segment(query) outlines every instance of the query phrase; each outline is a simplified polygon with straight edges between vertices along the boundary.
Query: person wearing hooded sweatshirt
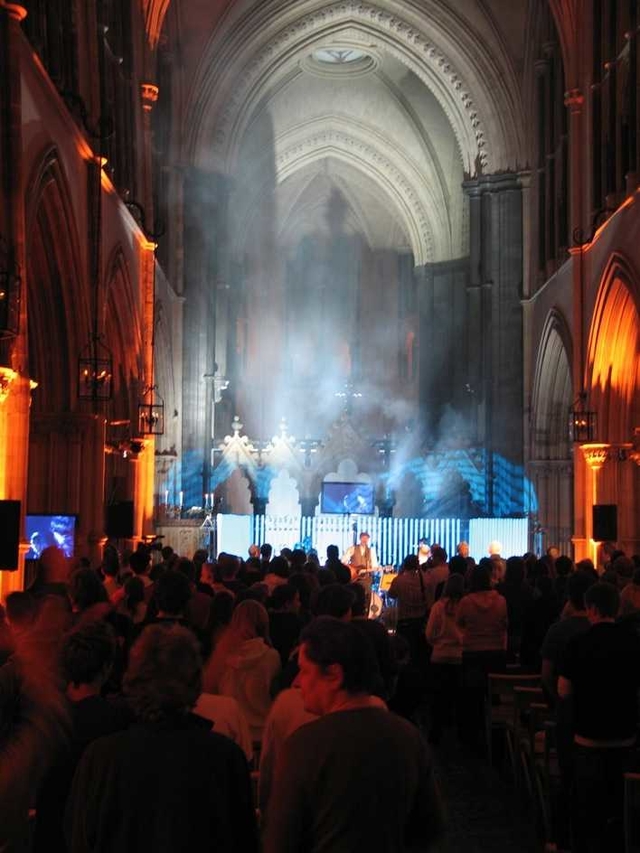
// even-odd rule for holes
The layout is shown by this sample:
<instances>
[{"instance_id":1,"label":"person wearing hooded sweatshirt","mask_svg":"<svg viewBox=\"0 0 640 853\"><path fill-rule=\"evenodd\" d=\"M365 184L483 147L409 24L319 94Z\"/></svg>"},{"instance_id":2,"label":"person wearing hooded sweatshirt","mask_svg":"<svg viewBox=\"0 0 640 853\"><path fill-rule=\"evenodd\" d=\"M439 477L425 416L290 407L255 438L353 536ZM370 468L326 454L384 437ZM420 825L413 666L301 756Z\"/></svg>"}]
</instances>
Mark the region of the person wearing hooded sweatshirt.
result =
<instances>
[{"instance_id":1,"label":"person wearing hooded sweatshirt","mask_svg":"<svg viewBox=\"0 0 640 853\"><path fill-rule=\"evenodd\" d=\"M462 633L463 688L465 693L463 731L466 740L476 745L483 730L484 699L487 677L490 672L502 672L506 666L507 632L508 621L506 600L498 591L491 589L491 574L487 567L480 565L474 569L471 576L470 593L461 600L457 611L456 622Z\"/></svg>"},{"instance_id":2,"label":"person wearing hooded sweatshirt","mask_svg":"<svg viewBox=\"0 0 640 853\"><path fill-rule=\"evenodd\" d=\"M267 715L272 704L271 685L281 667L280 655L271 645L269 635L269 618L266 609L258 601L247 599L237 605L233 613L229 627L224 633L206 665L204 675L204 692L233 697L238 702L246 717L253 741L260 741Z\"/></svg>"}]
</instances>

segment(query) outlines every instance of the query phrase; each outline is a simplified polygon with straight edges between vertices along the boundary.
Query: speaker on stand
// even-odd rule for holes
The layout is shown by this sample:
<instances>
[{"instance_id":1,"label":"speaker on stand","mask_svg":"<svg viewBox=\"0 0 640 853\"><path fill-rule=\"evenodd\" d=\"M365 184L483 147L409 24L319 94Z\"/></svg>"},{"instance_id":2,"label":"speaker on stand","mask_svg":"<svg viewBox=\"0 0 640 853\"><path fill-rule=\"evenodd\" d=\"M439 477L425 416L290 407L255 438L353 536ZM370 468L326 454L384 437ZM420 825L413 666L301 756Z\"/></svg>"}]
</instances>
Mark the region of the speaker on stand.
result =
<instances>
[{"instance_id":1,"label":"speaker on stand","mask_svg":"<svg viewBox=\"0 0 640 853\"><path fill-rule=\"evenodd\" d=\"M6 570L13 571L18 569L19 557L20 529L20 514L21 502L16 500L0 500L0 570Z\"/></svg>"},{"instance_id":2,"label":"speaker on stand","mask_svg":"<svg viewBox=\"0 0 640 853\"><path fill-rule=\"evenodd\" d=\"M599 542L609 541L616 542L618 537L617 528L617 505L609 504L601 504L592 506L592 537L594 541Z\"/></svg>"}]
</instances>

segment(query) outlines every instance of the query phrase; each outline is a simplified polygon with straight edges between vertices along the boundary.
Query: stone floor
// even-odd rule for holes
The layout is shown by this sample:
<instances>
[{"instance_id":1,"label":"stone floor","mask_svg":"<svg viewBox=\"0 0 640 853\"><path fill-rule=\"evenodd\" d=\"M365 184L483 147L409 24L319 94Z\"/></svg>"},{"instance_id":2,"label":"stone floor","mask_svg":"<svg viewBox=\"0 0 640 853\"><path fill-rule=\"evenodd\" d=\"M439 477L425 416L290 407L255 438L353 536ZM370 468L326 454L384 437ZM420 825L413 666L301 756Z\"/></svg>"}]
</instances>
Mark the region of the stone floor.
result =
<instances>
[{"instance_id":1,"label":"stone floor","mask_svg":"<svg viewBox=\"0 0 640 853\"><path fill-rule=\"evenodd\" d=\"M532 815L514 789L513 785L487 764L486 760L470 754L459 746L454 739L447 739L438 748L433 750L437 777L443 795L447 824L447 838L441 853L532 853L540 853L545 847L536 829Z\"/></svg>"}]
</instances>

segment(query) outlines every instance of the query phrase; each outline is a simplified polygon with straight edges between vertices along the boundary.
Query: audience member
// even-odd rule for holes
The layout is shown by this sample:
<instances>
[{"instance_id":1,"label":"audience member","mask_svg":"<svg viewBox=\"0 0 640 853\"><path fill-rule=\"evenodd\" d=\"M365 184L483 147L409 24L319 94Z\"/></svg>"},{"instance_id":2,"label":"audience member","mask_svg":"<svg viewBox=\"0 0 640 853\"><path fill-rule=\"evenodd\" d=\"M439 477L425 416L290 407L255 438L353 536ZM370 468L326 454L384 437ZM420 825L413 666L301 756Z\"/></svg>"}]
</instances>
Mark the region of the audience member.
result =
<instances>
[{"instance_id":1,"label":"audience member","mask_svg":"<svg viewBox=\"0 0 640 853\"><path fill-rule=\"evenodd\" d=\"M520 656L522 638L526 621L533 602L533 592L525 580L525 566L523 558L512 556L506 562L506 570L504 579L497 587L497 591L505 598L507 605L508 628L507 633L507 648L508 656L511 661L518 661Z\"/></svg>"},{"instance_id":2,"label":"audience member","mask_svg":"<svg viewBox=\"0 0 640 853\"><path fill-rule=\"evenodd\" d=\"M624 797L623 774L629 768L638 728L638 691L640 687L640 637L615 622L621 598L616 587L602 582L591 586L585 596L588 616L591 627L568 643L559 671L558 693L562 701L571 699L574 731L574 771L573 844L572 853L623 850L622 811Z\"/></svg>"},{"instance_id":3,"label":"audience member","mask_svg":"<svg viewBox=\"0 0 640 853\"><path fill-rule=\"evenodd\" d=\"M305 710L321 718L299 728L284 742L274 776L271 799L278 806L267 810L264 853L316 853L320 851L429 849L441 830L440 808L434 785L430 757L417 729L390 712L369 692L375 664L370 645L354 626L323 616L306 627L302 637L299 682Z\"/></svg>"},{"instance_id":4,"label":"audience member","mask_svg":"<svg viewBox=\"0 0 640 853\"><path fill-rule=\"evenodd\" d=\"M270 599L269 616L269 631L273 646L279 652L283 666L285 664L297 643L302 626L298 614L300 607L300 596L295 587L287 583L276 587Z\"/></svg>"},{"instance_id":5,"label":"audience member","mask_svg":"<svg viewBox=\"0 0 640 853\"><path fill-rule=\"evenodd\" d=\"M40 788L37 800L34 851L66 850L63 823L65 808L75 770L86 747L96 739L123 729L129 725L131 714L123 703L118 704L103 698L100 694L115 661L116 639L114 632L105 622L98 621L81 625L67 636L62 647L61 663L62 675L66 685L66 696L70 703L71 723L70 740L61 747L54 763L47 773Z\"/></svg>"},{"instance_id":6,"label":"audience member","mask_svg":"<svg viewBox=\"0 0 640 853\"><path fill-rule=\"evenodd\" d=\"M281 667L280 655L271 645L269 634L269 618L266 609L256 601L249 600L239 603L233 613L230 624L214 650L205 668L204 681L205 692L219 693L236 699L246 716L254 741L259 741L271 703L271 692L272 684Z\"/></svg>"},{"instance_id":7,"label":"audience member","mask_svg":"<svg viewBox=\"0 0 640 853\"><path fill-rule=\"evenodd\" d=\"M443 595L432 607L426 627L426 637L432 648L431 658L432 716L429 741L434 744L439 743L445 728L454 722L458 699L462 658L462 635L457 623L457 614L464 592L464 577L460 574L452 574L447 581Z\"/></svg>"},{"instance_id":8,"label":"audience member","mask_svg":"<svg viewBox=\"0 0 640 853\"><path fill-rule=\"evenodd\" d=\"M475 568L471 577L470 592L462 600L458 606L456 622L462 633L463 692L463 712L461 726L463 736L470 745L478 746L483 731L484 701L488 672L503 672L506 666L507 632L508 621L506 600L496 591L491 588L491 569L482 564Z\"/></svg>"},{"instance_id":9,"label":"audience member","mask_svg":"<svg viewBox=\"0 0 640 853\"><path fill-rule=\"evenodd\" d=\"M343 584L349 584L351 581L351 571L340 559L340 553L337 545L329 545L326 550L327 558L324 568L332 571L337 582Z\"/></svg>"},{"instance_id":10,"label":"audience member","mask_svg":"<svg viewBox=\"0 0 640 853\"><path fill-rule=\"evenodd\" d=\"M287 561L284 557L280 556L271 560L268 567L268 571L264 577L264 583L269 587L269 594L272 594L276 586L283 585L287 583L290 573L289 565Z\"/></svg>"},{"instance_id":11,"label":"audience member","mask_svg":"<svg viewBox=\"0 0 640 853\"><path fill-rule=\"evenodd\" d=\"M177 624L148 626L134 646L124 685L138 723L125 731L95 740L85 751L74 779L67 812L67 837L71 851L97 849L107 853L138 850L170 851L185 850L257 851L257 836L247 763L241 749L229 739L209 730L209 722L190 713L201 691L201 663L194 635Z\"/></svg>"}]
</instances>

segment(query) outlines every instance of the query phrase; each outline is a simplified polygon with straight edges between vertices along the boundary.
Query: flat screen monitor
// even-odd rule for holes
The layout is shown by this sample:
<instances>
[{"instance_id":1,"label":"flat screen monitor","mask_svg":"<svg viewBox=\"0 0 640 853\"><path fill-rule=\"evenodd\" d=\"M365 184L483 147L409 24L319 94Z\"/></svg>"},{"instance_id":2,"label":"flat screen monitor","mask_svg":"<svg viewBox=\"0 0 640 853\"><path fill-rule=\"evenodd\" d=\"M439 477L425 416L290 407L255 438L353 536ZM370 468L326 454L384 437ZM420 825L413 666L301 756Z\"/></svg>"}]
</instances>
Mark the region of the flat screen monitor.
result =
<instances>
[{"instance_id":1,"label":"flat screen monitor","mask_svg":"<svg viewBox=\"0 0 640 853\"><path fill-rule=\"evenodd\" d=\"M344 514L353 514L372 515L374 511L374 501L373 486L367 483L345 482L324 482L322 486L321 503L321 513Z\"/></svg>"},{"instance_id":2,"label":"flat screen monitor","mask_svg":"<svg viewBox=\"0 0 640 853\"><path fill-rule=\"evenodd\" d=\"M45 515L27 515L25 523L26 529L26 536L30 543L30 547L25 559L38 559L42 551L47 547L54 545L60 548L68 558L74 556L76 515L47 514Z\"/></svg>"}]
</instances>

